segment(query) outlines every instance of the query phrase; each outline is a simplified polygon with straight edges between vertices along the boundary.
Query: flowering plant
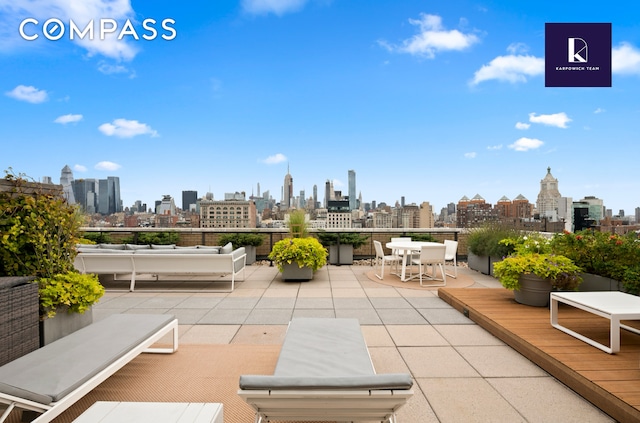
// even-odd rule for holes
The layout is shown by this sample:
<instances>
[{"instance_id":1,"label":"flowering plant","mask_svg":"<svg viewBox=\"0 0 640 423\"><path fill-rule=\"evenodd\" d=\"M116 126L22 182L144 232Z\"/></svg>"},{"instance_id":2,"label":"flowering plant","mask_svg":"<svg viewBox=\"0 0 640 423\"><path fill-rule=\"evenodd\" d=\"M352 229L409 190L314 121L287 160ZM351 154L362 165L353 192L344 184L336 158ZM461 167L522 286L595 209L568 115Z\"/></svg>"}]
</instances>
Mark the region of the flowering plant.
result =
<instances>
[{"instance_id":1,"label":"flowering plant","mask_svg":"<svg viewBox=\"0 0 640 423\"><path fill-rule=\"evenodd\" d=\"M514 247L514 253L500 262L494 263L494 274L505 288L515 290L520 289L520 276L524 274L532 274L549 281L555 289L575 290L582 281L580 274L581 269L570 259L565 256L552 253L550 239L538 234L533 234L503 240L500 242Z\"/></svg>"}]
</instances>

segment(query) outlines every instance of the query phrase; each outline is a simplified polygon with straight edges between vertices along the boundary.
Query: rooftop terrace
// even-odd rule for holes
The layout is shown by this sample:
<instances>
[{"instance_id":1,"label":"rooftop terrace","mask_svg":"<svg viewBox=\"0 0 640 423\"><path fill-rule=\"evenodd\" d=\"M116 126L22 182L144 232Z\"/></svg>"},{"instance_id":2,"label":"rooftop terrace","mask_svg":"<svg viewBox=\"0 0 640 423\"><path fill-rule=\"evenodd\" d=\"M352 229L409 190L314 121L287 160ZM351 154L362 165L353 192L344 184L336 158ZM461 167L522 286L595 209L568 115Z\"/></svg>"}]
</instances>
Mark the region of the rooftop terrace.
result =
<instances>
[{"instance_id":1,"label":"rooftop terrace","mask_svg":"<svg viewBox=\"0 0 640 423\"><path fill-rule=\"evenodd\" d=\"M219 288L220 282L182 281L175 285L203 290L199 292L150 292L141 281L136 292L117 292L118 283L105 281L108 292L94 309L94 319L98 320L114 313L169 313L177 316L180 323L180 350L171 356L144 354L135 359L59 417L54 422L70 422L96 401L150 401L219 402L224 404L225 423L253 421L253 412L236 394L239 374L271 374L288 324L292 317L353 317L360 321L377 372L410 372L415 381L415 394L398 413L398 422L609 422L617 421L583 398L519 352L463 314L460 304L451 299L459 292L478 292L467 288L481 288L483 292L505 292L494 278L460 267L458 279L448 279L448 287L441 292L446 301L439 297L436 289L419 288L417 282L402 284L391 278L379 281L371 277L372 266L327 266L319 270L312 281L300 283L282 282L277 268L266 265L247 266L245 281L238 283L232 293L213 293L206 290ZM482 323L482 304L469 315ZM593 360L609 358L609 354L594 350ZM578 341L549 327L569 343ZM544 315L544 309L534 312Z\"/></svg>"}]
</instances>

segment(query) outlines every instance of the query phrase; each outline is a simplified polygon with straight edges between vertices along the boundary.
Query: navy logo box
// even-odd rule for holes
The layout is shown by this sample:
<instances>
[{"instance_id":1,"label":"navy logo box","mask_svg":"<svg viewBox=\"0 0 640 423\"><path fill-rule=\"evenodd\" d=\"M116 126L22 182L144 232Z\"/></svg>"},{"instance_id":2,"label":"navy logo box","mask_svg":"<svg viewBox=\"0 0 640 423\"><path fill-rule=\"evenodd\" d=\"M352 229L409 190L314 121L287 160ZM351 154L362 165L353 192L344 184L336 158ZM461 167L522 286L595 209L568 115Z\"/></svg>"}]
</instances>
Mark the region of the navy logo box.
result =
<instances>
[{"instance_id":1,"label":"navy logo box","mask_svg":"<svg viewBox=\"0 0 640 423\"><path fill-rule=\"evenodd\" d=\"M612 35L611 23L545 23L545 87L612 87L611 68Z\"/></svg>"}]
</instances>

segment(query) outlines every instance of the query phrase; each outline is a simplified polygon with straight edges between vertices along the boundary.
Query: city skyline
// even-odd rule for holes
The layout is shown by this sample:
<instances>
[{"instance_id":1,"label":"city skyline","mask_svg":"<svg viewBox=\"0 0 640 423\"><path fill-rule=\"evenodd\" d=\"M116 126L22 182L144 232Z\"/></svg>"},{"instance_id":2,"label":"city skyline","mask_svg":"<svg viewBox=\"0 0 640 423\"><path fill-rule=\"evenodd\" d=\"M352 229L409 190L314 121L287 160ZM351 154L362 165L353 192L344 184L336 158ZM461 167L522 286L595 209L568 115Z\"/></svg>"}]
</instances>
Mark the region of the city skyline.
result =
<instances>
[{"instance_id":1,"label":"city skyline","mask_svg":"<svg viewBox=\"0 0 640 423\"><path fill-rule=\"evenodd\" d=\"M65 163L73 169L75 179L120 178L122 204L129 208L137 199L150 205L167 193L179 200L182 190L212 191L218 199L226 192L246 191L248 197L258 184L277 198L289 165L295 194L318 187L322 193L326 179L346 195L349 189L348 169L357 171L357 192L365 202L431 202L435 211L465 196L481 195L489 203L522 195L534 204L546 167L552 167L561 195L577 200L591 195L603 199L607 208L631 214L640 204L637 194L640 169L627 158L636 147L635 121L640 117L640 28L626 6L613 2L604 6L594 1L515 3L506 0L404 1L378 0L375 4L340 0L226 0L187 7L168 2L85 0L81 9L72 2L0 2L0 138L3 148L0 166L39 179L44 176L57 177ZM612 22L612 88L544 88L545 24L549 22ZM71 21L83 28L90 20L114 19L121 29L128 18L141 37L70 40ZM57 40L47 39L42 29L46 20L57 17L67 31ZM156 19L157 38L142 39L144 19ZM32 17L22 29L38 38L29 42L20 35L20 25Z\"/></svg>"}]
</instances>

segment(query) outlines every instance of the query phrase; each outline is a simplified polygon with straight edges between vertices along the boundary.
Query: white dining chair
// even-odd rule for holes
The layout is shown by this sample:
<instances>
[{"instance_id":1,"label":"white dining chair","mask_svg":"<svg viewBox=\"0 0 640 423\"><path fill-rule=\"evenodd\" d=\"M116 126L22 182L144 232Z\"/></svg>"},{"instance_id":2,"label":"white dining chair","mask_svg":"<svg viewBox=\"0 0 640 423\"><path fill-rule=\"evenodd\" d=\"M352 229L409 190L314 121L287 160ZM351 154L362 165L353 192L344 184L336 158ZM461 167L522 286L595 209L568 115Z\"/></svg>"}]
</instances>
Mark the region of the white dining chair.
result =
<instances>
[{"instance_id":1,"label":"white dining chair","mask_svg":"<svg viewBox=\"0 0 640 423\"><path fill-rule=\"evenodd\" d=\"M457 279L457 252L458 242L451 240L444 240L444 244L446 248L445 257L445 266L447 262L452 262L453 268L453 274L446 273L448 274L446 275Z\"/></svg>"},{"instance_id":2,"label":"white dining chair","mask_svg":"<svg viewBox=\"0 0 640 423\"><path fill-rule=\"evenodd\" d=\"M384 279L384 269L385 263L394 264L397 266L399 260L397 256L392 254L393 255L385 255L382 245L379 241L375 240L373 241L376 253L376 266L380 265L380 270L381 268L380 274L376 273L374 274L380 279Z\"/></svg>"},{"instance_id":3,"label":"white dining chair","mask_svg":"<svg viewBox=\"0 0 640 423\"><path fill-rule=\"evenodd\" d=\"M446 274L444 269L446 248L444 244L439 245L423 245L421 248L419 257L412 260L412 263L419 266L420 286L428 287L441 286L446 286ZM441 281L441 283L423 284L423 276L428 280L437 281ZM426 275L426 267L431 265L432 269L431 276ZM442 276L441 279L436 278L437 272L437 268L439 268Z\"/></svg>"}]
</instances>

